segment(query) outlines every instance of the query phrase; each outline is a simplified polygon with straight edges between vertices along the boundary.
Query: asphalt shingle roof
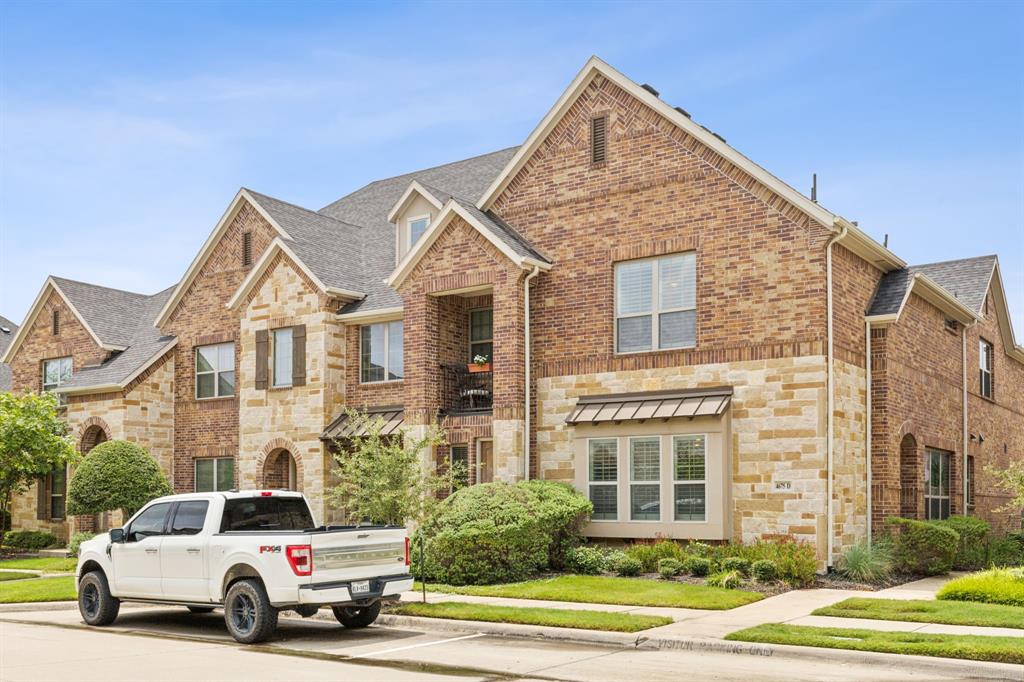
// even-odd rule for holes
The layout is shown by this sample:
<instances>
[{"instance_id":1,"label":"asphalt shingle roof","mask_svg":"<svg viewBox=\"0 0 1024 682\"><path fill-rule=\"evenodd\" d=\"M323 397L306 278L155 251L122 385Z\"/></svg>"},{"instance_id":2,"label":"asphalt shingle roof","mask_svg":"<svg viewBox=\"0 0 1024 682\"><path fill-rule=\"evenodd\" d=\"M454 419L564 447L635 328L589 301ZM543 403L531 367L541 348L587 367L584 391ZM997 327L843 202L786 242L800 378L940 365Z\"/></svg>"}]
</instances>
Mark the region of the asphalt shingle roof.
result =
<instances>
[{"instance_id":1,"label":"asphalt shingle roof","mask_svg":"<svg viewBox=\"0 0 1024 682\"><path fill-rule=\"evenodd\" d=\"M977 313L981 312L988 287L997 259L993 254L978 257L911 266L888 273L882 278L868 311L869 316L894 314L898 312L915 274L922 274L936 282L965 306Z\"/></svg>"},{"instance_id":2,"label":"asphalt shingle roof","mask_svg":"<svg viewBox=\"0 0 1024 682\"><path fill-rule=\"evenodd\" d=\"M0 356L4 353L10 344L19 327L19 326L3 316L0 316ZM12 376L10 366L4 363L0 363L0 392L11 390L12 382Z\"/></svg>"},{"instance_id":3,"label":"asphalt shingle roof","mask_svg":"<svg viewBox=\"0 0 1024 682\"><path fill-rule=\"evenodd\" d=\"M513 228L498 217L490 213L481 212L474 203L457 197L454 200L464 209L483 224L519 256L530 258L544 262L551 262L534 249L532 245Z\"/></svg>"},{"instance_id":4,"label":"asphalt shingle roof","mask_svg":"<svg viewBox=\"0 0 1024 682\"><path fill-rule=\"evenodd\" d=\"M127 346L131 340L131 334L137 325L139 308L149 296L53 276L53 280L90 327L104 344L119 346Z\"/></svg>"}]
</instances>

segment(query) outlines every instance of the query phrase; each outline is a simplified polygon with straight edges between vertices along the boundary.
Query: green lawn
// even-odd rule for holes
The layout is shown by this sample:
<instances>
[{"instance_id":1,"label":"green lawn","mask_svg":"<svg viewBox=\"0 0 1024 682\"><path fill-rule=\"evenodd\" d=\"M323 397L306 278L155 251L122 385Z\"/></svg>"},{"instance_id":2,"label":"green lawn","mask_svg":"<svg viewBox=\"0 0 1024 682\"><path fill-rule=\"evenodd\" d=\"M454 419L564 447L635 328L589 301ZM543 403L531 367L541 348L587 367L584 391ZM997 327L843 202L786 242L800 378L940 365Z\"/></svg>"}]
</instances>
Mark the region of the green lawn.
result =
<instances>
[{"instance_id":1,"label":"green lawn","mask_svg":"<svg viewBox=\"0 0 1024 682\"><path fill-rule=\"evenodd\" d=\"M72 601L76 599L75 580L74 576L57 576L59 577L39 578L30 580L0 583L0 603L44 602L49 601Z\"/></svg>"},{"instance_id":2,"label":"green lawn","mask_svg":"<svg viewBox=\"0 0 1024 682\"><path fill-rule=\"evenodd\" d=\"M0 561L0 568L40 570L51 572L74 572L77 565L77 558L44 557L36 558L9 559Z\"/></svg>"},{"instance_id":3,"label":"green lawn","mask_svg":"<svg viewBox=\"0 0 1024 682\"><path fill-rule=\"evenodd\" d=\"M503 597L570 602L583 602L625 605L671 607L719 610L730 609L757 601L764 597L760 593L687 584L677 582L615 577L571 575L564 575L559 577L507 584L475 586L453 586L427 583L428 591L494 597Z\"/></svg>"},{"instance_id":4,"label":"green lawn","mask_svg":"<svg viewBox=\"0 0 1024 682\"><path fill-rule=\"evenodd\" d=\"M669 624L674 621L667 617L626 614L609 612L542 608L528 608L449 602L435 603L413 603L403 604L391 612L402 615L463 620L522 624L607 631L634 632Z\"/></svg>"},{"instance_id":5,"label":"green lawn","mask_svg":"<svg viewBox=\"0 0 1024 682\"><path fill-rule=\"evenodd\" d=\"M1024 629L1024 608L994 604L927 600L909 600L858 598L851 598L833 605L815 610L812 615L914 622L959 625L1004 627Z\"/></svg>"},{"instance_id":6,"label":"green lawn","mask_svg":"<svg viewBox=\"0 0 1024 682\"><path fill-rule=\"evenodd\" d=\"M780 644L877 652L918 655L1020 664L1024 664L1024 637L999 637L916 633L908 632L888 632L858 629L826 628L777 624L765 624L726 635L727 640Z\"/></svg>"},{"instance_id":7,"label":"green lawn","mask_svg":"<svg viewBox=\"0 0 1024 682\"><path fill-rule=\"evenodd\" d=\"M7 581L24 579L37 577L37 573L6 571L0 571L0 582Z\"/></svg>"}]
</instances>

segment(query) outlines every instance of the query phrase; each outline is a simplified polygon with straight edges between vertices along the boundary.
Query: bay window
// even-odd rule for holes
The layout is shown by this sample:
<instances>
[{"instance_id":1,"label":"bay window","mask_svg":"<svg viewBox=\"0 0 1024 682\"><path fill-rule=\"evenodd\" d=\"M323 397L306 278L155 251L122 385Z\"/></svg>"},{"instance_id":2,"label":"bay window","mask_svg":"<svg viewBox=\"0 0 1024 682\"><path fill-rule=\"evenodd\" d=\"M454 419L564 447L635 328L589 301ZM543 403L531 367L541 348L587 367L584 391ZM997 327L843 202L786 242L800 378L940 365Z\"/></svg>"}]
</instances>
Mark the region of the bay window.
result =
<instances>
[{"instance_id":1,"label":"bay window","mask_svg":"<svg viewBox=\"0 0 1024 682\"><path fill-rule=\"evenodd\" d=\"M629 438L630 506L630 519L634 521L659 521L661 516L660 499L660 436Z\"/></svg>"},{"instance_id":2,"label":"bay window","mask_svg":"<svg viewBox=\"0 0 1024 682\"><path fill-rule=\"evenodd\" d=\"M637 260L615 263L615 306L616 322L615 339L616 353L626 353L692 347L696 345L696 253L690 252Z\"/></svg>"},{"instance_id":3,"label":"bay window","mask_svg":"<svg viewBox=\"0 0 1024 682\"><path fill-rule=\"evenodd\" d=\"M706 463L706 438L701 435L673 436L673 471L674 521L705 521L707 504Z\"/></svg>"},{"instance_id":4,"label":"bay window","mask_svg":"<svg viewBox=\"0 0 1024 682\"><path fill-rule=\"evenodd\" d=\"M617 502L618 490L618 455L617 438L604 438L602 439L591 439L588 443L588 495L594 509L591 518L595 520L617 520L618 516Z\"/></svg>"}]
</instances>

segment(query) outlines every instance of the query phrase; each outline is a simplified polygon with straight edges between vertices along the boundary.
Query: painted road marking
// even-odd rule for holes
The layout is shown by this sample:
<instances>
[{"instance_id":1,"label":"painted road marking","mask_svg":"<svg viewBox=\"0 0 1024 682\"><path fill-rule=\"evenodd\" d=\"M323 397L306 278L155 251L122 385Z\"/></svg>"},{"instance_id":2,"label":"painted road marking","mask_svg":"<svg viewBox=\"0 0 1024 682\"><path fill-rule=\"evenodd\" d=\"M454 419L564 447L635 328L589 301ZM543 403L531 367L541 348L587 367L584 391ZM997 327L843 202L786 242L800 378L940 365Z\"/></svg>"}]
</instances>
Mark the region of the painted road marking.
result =
<instances>
[{"instance_id":1,"label":"painted road marking","mask_svg":"<svg viewBox=\"0 0 1024 682\"><path fill-rule=\"evenodd\" d=\"M462 640L477 638L486 636L486 632L445 639L415 644L362 654L351 656L352 659L364 658L392 653L429 646L444 644Z\"/></svg>"}]
</instances>

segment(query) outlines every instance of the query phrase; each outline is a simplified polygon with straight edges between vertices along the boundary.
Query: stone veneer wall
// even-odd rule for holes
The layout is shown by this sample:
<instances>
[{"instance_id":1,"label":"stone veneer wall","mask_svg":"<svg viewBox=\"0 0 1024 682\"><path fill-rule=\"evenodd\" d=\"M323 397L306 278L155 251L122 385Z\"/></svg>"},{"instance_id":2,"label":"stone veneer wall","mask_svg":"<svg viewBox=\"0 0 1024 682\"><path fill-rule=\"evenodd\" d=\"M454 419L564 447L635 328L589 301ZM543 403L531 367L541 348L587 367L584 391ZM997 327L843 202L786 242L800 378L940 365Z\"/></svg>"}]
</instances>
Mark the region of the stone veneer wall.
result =
<instances>
[{"instance_id":1,"label":"stone veneer wall","mask_svg":"<svg viewBox=\"0 0 1024 682\"><path fill-rule=\"evenodd\" d=\"M733 526L730 539L748 541L763 535L790 534L799 539L817 543L820 557L824 560L826 479L826 358L811 356L549 377L538 379L537 455L541 478L573 482L574 428L564 423L579 396L731 385L733 389L731 442L732 502ZM836 503L836 551L864 536L865 495L863 454L864 372L857 367L836 362L836 493L841 497ZM775 490L776 482L790 485L788 489Z\"/></svg>"},{"instance_id":2,"label":"stone veneer wall","mask_svg":"<svg viewBox=\"0 0 1024 682\"><path fill-rule=\"evenodd\" d=\"M317 519L325 519L323 492L329 469L329 456L319 437L338 404L343 388L344 335L334 320L335 305L330 305L287 258L277 256L253 291L241 314L238 387L239 403L239 452L237 476L241 488L259 488L265 485L267 460L277 449L287 449L296 460L296 487L308 496ZM306 325L306 384L301 386L260 390L255 388L256 346L256 330L269 330L294 325Z\"/></svg>"}]
</instances>

